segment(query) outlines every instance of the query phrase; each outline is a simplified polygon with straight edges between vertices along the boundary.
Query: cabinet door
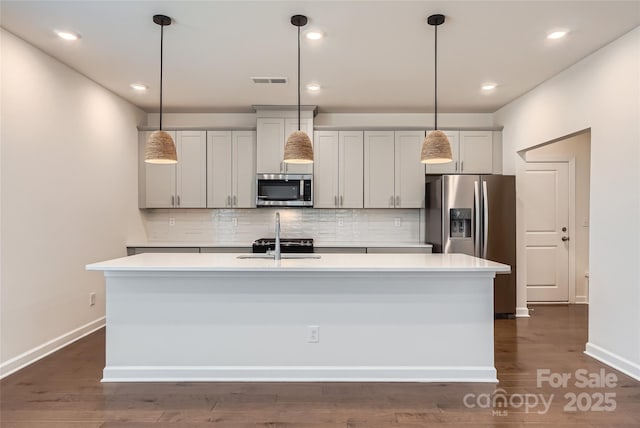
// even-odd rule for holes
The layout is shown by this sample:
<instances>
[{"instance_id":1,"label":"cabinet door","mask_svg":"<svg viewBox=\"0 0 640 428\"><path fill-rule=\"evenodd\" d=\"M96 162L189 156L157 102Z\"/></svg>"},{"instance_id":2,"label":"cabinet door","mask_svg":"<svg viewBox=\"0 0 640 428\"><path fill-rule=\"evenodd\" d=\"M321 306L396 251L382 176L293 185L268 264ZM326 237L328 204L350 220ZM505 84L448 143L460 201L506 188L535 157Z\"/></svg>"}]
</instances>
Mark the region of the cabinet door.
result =
<instances>
[{"instance_id":1,"label":"cabinet door","mask_svg":"<svg viewBox=\"0 0 640 428\"><path fill-rule=\"evenodd\" d=\"M231 131L207 131L207 207L212 208L228 208L231 206L232 184L232 144Z\"/></svg>"},{"instance_id":2,"label":"cabinet door","mask_svg":"<svg viewBox=\"0 0 640 428\"><path fill-rule=\"evenodd\" d=\"M426 164L426 174L454 174L460 172L459 167L459 131L443 131L447 136L449 140L451 147L452 152L453 162L442 164Z\"/></svg>"},{"instance_id":3,"label":"cabinet door","mask_svg":"<svg viewBox=\"0 0 640 428\"><path fill-rule=\"evenodd\" d=\"M338 199L339 167L339 133L336 131L316 131L314 137L315 144L314 147L314 208L336 208Z\"/></svg>"},{"instance_id":4,"label":"cabinet door","mask_svg":"<svg viewBox=\"0 0 640 428\"><path fill-rule=\"evenodd\" d=\"M233 131L232 136L233 146L232 157L233 182L232 201L233 206L237 208L255 208L255 191L256 151L256 131Z\"/></svg>"},{"instance_id":5,"label":"cabinet door","mask_svg":"<svg viewBox=\"0 0 640 428\"><path fill-rule=\"evenodd\" d=\"M492 131L460 131L460 169L462 173L474 173L491 174L493 171L493 138Z\"/></svg>"},{"instance_id":6,"label":"cabinet door","mask_svg":"<svg viewBox=\"0 0 640 428\"><path fill-rule=\"evenodd\" d=\"M296 174L309 174L313 173L314 164L284 164L285 172ZM283 152L281 160L284 158L284 144L291 133L298 130L298 118L285 118L285 128L284 137L282 141ZM300 130L306 132L313 144L314 138L313 127L313 123L312 119L301 119L300 124ZM315 149L314 151L314 158L315 156Z\"/></svg>"},{"instance_id":7,"label":"cabinet door","mask_svg":"<svg viewBox=\"0 0 640 428\"><path fill-rule=\"evenodd\" d=\"M424 208L425 180L425 167L420 161L420 156L421 148L425 135L424 131L395 131L395 208Z\"/></svg>"},{"instance_id":8,"label":"cabinet door","mask_svg":"<svg viewBox=\"0 0 640 428\"><path fill-rule=\"evenodd\" d=\"M338 202L340 208L363 208L363 162L364 153L363 144L363 131L339 131L339 193Z\"/></svg>"},{"instance_id":9,"label":"cabinet door","mask_svg":"<svg viewBox=\"0 0 640 428\"><path fill-rule=\"evenodd\" d=\"M364 134L364 208L394 208L394 155L394 131L366 131Z\"/></svg>"},{"instance_id":10,"label":"cabinet door","mask_svg":"<svg viewBox=\"0 0 640 428\"><path fill-rule=\"evenodd\" d=\"M140 208L173 208L175 203L176 187L176 164L165 165L161 164L149 164L144 162L144 150L150 131L140 132L140 157L139 168L142 170L139 176L140 183L139 190L141 195L139 203ZM176 143L176 133L172 131L168 132Z\"/></svg>"},{"instance_id":11,"label":"cabinet door","mask_svg":"<svg viewBox=\"0 0 640 428\"><path fill-rule=\"evenodd\" d=\"M284 129L284 118L257 118L257 161L256 169L258 173L279 173L284 172L283 165L283 157L285 140Z\"/></svg>"},{"instance_id":12,"label":"cabinet door","mask_svg":"<svg viewBox=\"0 0 640 428\"><path fill-rule=\"evenodd\" d=\"M207 180L206 171L206 131L178 131L176 140L177 144L178 157L176 185L177 200L176 207L181 208L206 208L206 184Z\"/></svg>"}]
</instances>

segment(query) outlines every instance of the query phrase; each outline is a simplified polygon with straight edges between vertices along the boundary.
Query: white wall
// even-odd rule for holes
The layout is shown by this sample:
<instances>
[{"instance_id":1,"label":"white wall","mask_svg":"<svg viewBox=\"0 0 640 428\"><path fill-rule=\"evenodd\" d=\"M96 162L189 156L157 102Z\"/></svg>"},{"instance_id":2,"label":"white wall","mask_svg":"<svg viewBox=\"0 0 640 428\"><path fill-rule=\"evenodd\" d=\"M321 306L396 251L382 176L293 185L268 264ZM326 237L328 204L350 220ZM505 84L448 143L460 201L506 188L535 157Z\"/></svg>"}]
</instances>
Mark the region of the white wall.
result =
<instances>
[{"instance_id":1,"label":"white wall","mask_svg":"<svg viewBox=\"0 0 640 428\"><path fill-rule=\"evenodd\" d=\"M2 81L1 106L1 253L0 375L4 375L101 325L104 315L104 280L101 274L85 272L84 267L87 263L126 255L125 244L126 239L144 239L144 229L137 206L137 126L145 120L143 112L44 53L1 29ZM92 290L97 293L97 306L89 307L89 294Z\"/></svg>"},{"instance_id":2,"label":"white wall","mask_svg":"<svg viewBox=\"0 0 640 428\"><path fill-rule=\"evenodd\" d=\"M569 232L575 248L575 267L574 271L575 281L575 302L585 304L588 300L588 282L585 274L589 268L589 226L590 162L590 132L585 132L526 152L526 160L554 160L560 158L567 159L573 157L575 162L575 206L574 219L575 229Z\"/></svg>"},{"instance_id":3,"label":"white wall","mask_svg":"<svg viewBox=\"0 0 640 428\"><path fill-rule=\"evenodd\" d=\"M496 124L503 126L504 173L522 173L524 160L515 152L586 129L591 129L590 262L589 342L586 349L589 354L640 379L640 220L640 28L636 28L498 111L495 116ZM523 253L520 249L519 257L518 306L523 307L526 299L522 274L525 270ZM523 248L522 204L518 208L518 227L519 249Z\"/></svg>"}]
</instances>

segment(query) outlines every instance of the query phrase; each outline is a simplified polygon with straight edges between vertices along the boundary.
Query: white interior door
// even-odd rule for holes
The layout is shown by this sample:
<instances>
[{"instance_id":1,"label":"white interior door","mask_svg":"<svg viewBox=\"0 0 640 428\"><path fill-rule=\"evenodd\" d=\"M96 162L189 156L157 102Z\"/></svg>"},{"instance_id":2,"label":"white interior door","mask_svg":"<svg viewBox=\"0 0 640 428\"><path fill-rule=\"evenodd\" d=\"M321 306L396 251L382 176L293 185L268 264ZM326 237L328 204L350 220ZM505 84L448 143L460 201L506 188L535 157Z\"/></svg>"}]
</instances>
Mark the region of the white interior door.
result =
<instances>
[{"instance_id":1,"label":"white interior door","mask_svg":"<svg viewBox=\"0 0 640 428\"><path fill-rule=\"evenodd\" d=\"M524 184L526 267L527 302L567 302L569 298L569 209L569 167L567 162L527 162Z\"/></svg>"}]
</instances>

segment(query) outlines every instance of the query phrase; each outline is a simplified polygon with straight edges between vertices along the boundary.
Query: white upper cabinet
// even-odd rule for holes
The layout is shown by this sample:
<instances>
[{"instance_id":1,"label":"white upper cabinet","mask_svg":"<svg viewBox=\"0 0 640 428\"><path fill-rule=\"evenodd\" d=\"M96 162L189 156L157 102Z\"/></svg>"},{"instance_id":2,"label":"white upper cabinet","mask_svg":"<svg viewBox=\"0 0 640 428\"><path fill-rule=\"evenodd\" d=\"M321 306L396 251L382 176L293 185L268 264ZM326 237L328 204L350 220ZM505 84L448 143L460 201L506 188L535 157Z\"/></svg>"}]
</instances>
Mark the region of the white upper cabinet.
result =
<instances>
[{"instance_id":1,"label":"white upper cabinet","mask_svg":"<svg viewBox=\"0 0 640 428\"><path fill-rule=\"evenodd\" d=\"M255 131L207 131L207 208L250 208L255 207L255 169L256 135Z\"/></svg>"},{"instance_id":2,"label":"white upper cabinet","mask_svg":"<svg viewBox=\"0 0 640 428\"><path fill-rule=\"evenodd\" d=\"M177 131L176 137L178 162L176 170L176 207L181 208L206 208L206 131Z\"/></svg>"},{"instance_id":3,"label":"white upper cabinet","mask_svg":"<svg viewBox=\"0 0 640 428\"><path fill-rule=\"evenodd\" d=\"M314 135L314 204L314 208L363 208L363 131L317 131Z\"/></svg>"},{"instance_id":4,"label":"white upper cabinet","mask_svg":"<svg viewBox=\"0 0 640 428\"><path fill-rule=\"evenodd\" d=\"M445 164L428 164L426 167L427 174L491 174L493 171L493 131L443 131L449 138L451 145L453 157L453 162Z\"/></svg>"},{"instance_id":5,"label":"white upper cabinet","mask_svg":"<svg viewBox=\"0 0 640 428\"><path fill-rule=\"evenodd\" d=\"M425 135L425 131L395 131L395 208L424 208L425 182L425 166L420 161L420 157L422 145Z\"/></svg>"},{"instance_id":6,"label":"white upper cabinet","mask_svg":"<svg viewBox=\"0 0 640 428\"><path fill-rule=\"evenodd\" d=\"M313 164L286 164L283 162L284 156L284 147L286 140L290 134L298 129L298 119L278 117L272 118L257 118L257 159L256 172L261 173L306 173L311 174L313 171ZM303 118L300 122L300 127L313 141L313 119Z\"/></svg>"},{"instance_id":7,"label":"white upper cabinet","mask_svg":"<svg viewBox=\"0 0 640 428\"><path fill-rule=\"evenodd\" d=\"M424 165L420 163L420 155L421 145L424 138L424 131L366 131L364 136L365 144L364 175L364 208L420 208L424 206L424 176L425 172Z\"/></svg>"},{"instance_id":8,"label":"white upper cabinet","mask_svg":"<svg viewBox=\"0 0 640 428\"><path fill-rule=\"evenodd\" d=\"M491 174L493 171L493 131L460 131L460 140L459 144L460 150L460 172L465 173Z\"/></svg>"},{"instance_id":9,"label":"white upper cabinet","mask_svg":"<svg viewBox=\"0 0 640 428\"><path fill-rule=\"evenodd\" d=\"M283 157L285 138L284 118L257 118L257 160L256 173L284 173Z\"/></svg>"},{"instance_id":10,"label":"white upper cabinet","mask_svg":"<svg viewBox=\"0 0 640 428\"><path fill-rule=\"evenodd\" d=\"M147 140L152 131L139 132L139 208L172 208L175 206L176 180L176 172L177 164L149 164L144 162L144 151ZM175 142L176 140L176 135L175 131L167 131Z\"/></svg>"},{"instance_id":11,"label":"white upper cabinet","mask_svg":"<svg viewBox=\"0 0 640 428\"><path fill-rule=\"evenodd\" d=\"M395 205L395 186L394 182L395 178L395 152L394 131L364 131L364 208L393 208Z\"/></svg>"},{"instance_id":12,"label":"white upper cabinet","mask_svg":"<svg viewBox=\"0 0 640 428\"><path fill-rule=\"evenodd\" d=\"M206 131L169 131L176 144L178 163L171 165L148 164L144 162L144 147L150 132L140 132L140 153L139 202L140 208L206 208Z\"/></svg>"},{"instance_id":13,"label":"white upper cabinet","mask_svg":"<svg viewBox=\"0 0 640 428\"><path fill-rule=\"evenodd\" d=\"M364 166L364 152L363 131L339 131L339 194L338 203L340 208L363 208Z\"/></svg>"}]
</instances>

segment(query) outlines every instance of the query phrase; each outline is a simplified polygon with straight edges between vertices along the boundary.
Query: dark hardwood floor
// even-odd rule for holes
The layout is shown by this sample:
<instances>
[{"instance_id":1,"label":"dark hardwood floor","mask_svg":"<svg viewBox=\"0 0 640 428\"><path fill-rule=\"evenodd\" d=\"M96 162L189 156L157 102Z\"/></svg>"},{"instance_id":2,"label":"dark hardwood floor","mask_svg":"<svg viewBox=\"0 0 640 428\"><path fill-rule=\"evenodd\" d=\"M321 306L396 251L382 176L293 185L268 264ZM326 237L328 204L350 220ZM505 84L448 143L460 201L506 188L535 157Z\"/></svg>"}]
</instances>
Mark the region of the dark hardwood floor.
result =
<instances>
[{"instance_id":1,"label":"dark hardwood floor","mask_svg":"<svg viewBox=\"0 0 640 428\"><path fill-rule=\"evenodd\" d=\"M536 306L530 319L495 320L496 365L499 373L500 384L340 383L136 383L100 384L101 372L104 365L104 330L99 331L11 376L0 382L1 428L24 427L156 427L161 426L238 428L243 427L413 427L429 426L500 427L522 426L569 427L640 427L640 383L587 357L583 352L587 336L587 306ZM617 378L616 386L582 386L581 369L588 375L599 376L601 371ZM536 372L547 368L553 380L564 373L571 375L566 387L553 387L546 381L538 388ZM498 407L504 401L497 398L495 408L490 402L495 397L508 399L506 407ZM541 399L551 403L546 412ZM523 404L526 400L531 405L527 412Z\"/></svg>"}]
</instances>

